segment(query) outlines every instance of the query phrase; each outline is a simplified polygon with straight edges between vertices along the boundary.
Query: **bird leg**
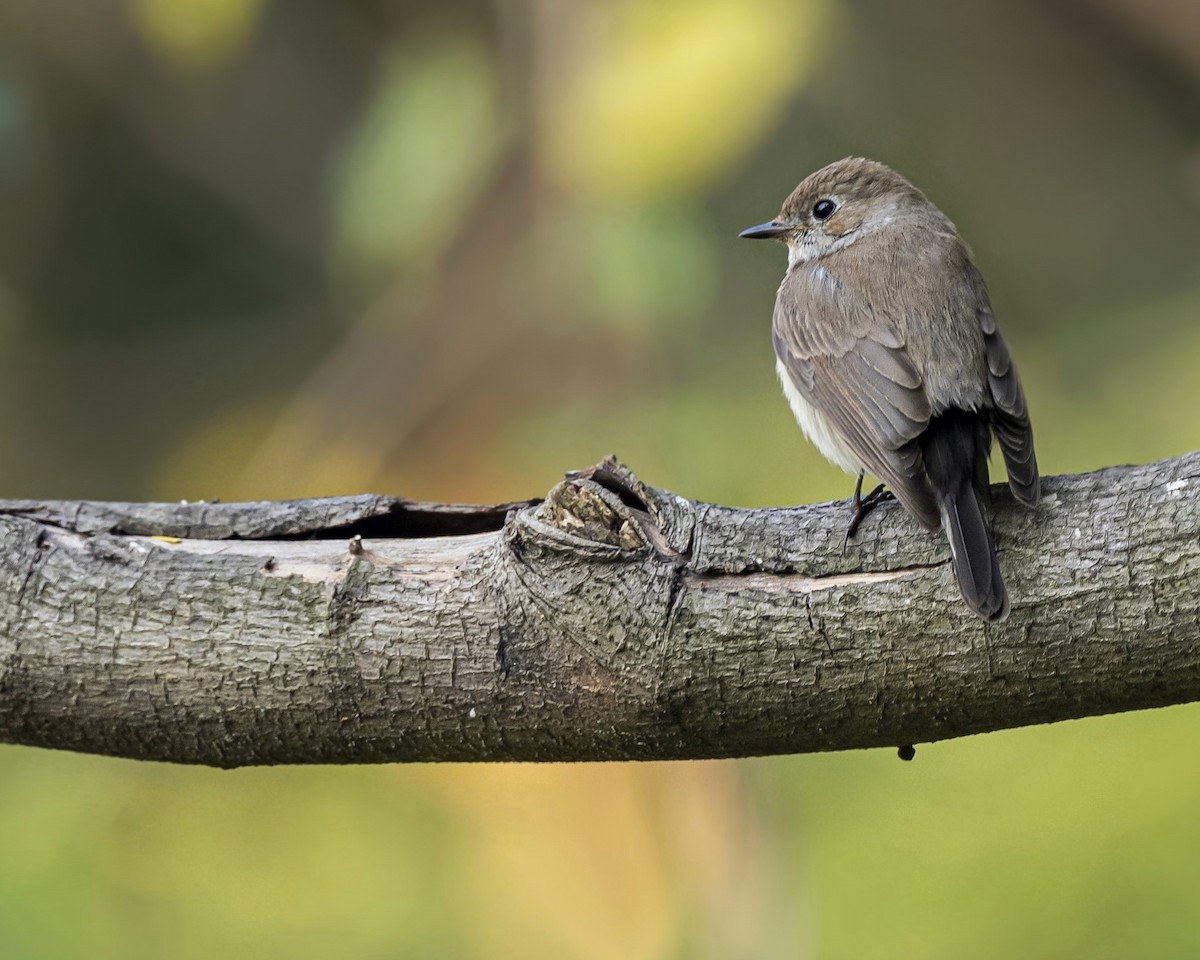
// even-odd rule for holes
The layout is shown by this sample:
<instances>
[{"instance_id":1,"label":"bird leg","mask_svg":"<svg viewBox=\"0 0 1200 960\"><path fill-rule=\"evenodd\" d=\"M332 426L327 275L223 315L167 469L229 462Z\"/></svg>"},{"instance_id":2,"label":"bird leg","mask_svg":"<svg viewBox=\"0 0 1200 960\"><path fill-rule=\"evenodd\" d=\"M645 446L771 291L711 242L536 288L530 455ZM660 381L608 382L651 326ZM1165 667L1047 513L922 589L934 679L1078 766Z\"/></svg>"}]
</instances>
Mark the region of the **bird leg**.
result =
<instances>
[{"instance_id":1,"label":"bird leg","mask_svg":"<svg viewBox=\"0 0 1200 960\"><path fill-rule=\"evenodd\" d=\"M894 495L885 490L884 484L880 484L864 497L861 491L864 475L861 471L857 480L852 502L854 513L847 530L844 542L844 548L850 539L854 537L863 519L878 505L890 499L894 499Z\"/></svg>"}]
</instances>

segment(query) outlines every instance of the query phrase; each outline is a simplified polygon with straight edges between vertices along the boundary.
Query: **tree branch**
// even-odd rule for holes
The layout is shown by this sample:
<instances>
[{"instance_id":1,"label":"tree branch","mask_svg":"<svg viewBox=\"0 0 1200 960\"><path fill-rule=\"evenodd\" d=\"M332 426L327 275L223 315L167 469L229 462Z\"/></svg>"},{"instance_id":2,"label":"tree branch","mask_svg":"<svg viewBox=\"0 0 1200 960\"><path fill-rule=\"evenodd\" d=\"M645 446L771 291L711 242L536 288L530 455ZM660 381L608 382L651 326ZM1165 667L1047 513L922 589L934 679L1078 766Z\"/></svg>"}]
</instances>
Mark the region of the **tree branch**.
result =
<instances>
[{"instance_id":1,"label":"tree branch","mask_svg":"<svg viewBox=\"0 0 1200 960\"><path fill-rule=\"evenodd\" d=\"M562 481L544 501L481 508L433 505L375 496L279 503L162 505L0 501L0 741L140 758L218 765L456 760L575 760L724 757L910 744L1002 728L1200 700L1200 453L1154 464L1046 480L1043 505L1029 512L995 488L995 530L1014 611L1004 624L987 625L971 615L958 596L942 539L922 532L894 503L876 510L844 553L845 503L753 511L698 503L647 486L613 460Z\"/></svg>"}]
</instances>

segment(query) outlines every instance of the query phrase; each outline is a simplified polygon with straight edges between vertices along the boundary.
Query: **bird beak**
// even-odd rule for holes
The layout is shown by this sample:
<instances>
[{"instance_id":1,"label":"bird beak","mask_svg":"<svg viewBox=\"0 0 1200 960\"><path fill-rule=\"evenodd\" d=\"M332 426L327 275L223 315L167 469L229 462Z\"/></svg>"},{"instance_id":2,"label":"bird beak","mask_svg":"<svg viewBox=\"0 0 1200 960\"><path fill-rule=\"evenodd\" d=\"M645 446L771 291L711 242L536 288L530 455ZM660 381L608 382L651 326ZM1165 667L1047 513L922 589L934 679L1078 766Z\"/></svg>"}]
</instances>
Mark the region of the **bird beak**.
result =
<instances>
[{"instance_id":1,"label":"bird beak","mask_svg":"<svg viewBox=\"0 0 1200 960\"><path fill-rule=\"evenodd\" d=\"M738 236L742 238L753 239L778 238L791 231L792 227L788 225L779 223L776 219L768 222L753 226L743 230Z\"/></svg>"}]
</instances>

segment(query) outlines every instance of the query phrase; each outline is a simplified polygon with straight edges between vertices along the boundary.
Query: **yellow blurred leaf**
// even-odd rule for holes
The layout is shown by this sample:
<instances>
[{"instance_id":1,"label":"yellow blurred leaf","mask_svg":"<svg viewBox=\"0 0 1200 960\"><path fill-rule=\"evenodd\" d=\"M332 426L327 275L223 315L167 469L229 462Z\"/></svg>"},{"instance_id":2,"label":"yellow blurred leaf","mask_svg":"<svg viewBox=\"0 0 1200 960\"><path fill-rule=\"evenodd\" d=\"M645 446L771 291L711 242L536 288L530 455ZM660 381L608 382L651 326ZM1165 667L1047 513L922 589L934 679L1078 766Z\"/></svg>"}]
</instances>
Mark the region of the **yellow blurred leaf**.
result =
<instances>
[{"instance_id":1,"label":"yellow blurred leaf","mask_svg":"<svg viewBox=\"0 0 1200 960\"><path fill-rule=\"evenodd\" d=\"M577 65L560 89L551 93L540 132L540 158L554 180L582 196L635 197L693 189L759 146L784 106L815 68L831 20L828 0L745 0L738 4L717 0L677 0L655 4L626 0L618 4L593 4Z\"/></svg>"},{"instance_id":2,"label":"yellow blurred leaf","mask_svg":"<svg viewBox=\"0 0 1200 960\"><path fill-rule=\"evenodd\" d=\"M224 62L239 51L250 38L265 0L127 0L131 16L150 46L163 60L178 66L195 69L211 68Z\"/></svg>"}]
</instances>

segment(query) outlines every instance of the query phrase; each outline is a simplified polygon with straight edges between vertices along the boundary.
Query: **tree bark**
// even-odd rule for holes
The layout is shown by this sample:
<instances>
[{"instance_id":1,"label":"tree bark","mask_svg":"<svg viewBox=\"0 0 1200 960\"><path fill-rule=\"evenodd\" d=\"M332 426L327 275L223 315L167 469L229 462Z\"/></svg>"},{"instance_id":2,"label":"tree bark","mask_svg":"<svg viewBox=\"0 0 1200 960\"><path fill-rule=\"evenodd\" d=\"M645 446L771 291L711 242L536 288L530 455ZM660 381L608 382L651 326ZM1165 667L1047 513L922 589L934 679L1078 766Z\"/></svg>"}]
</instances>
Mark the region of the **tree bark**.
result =
<instances>
[{"instance_id":1,"label":"tree bark","mask_svg":"<svg viewBox=\"0 0 1200 960\"><path fill-rule=\"evenodd\" d=\"M433 505L375 496L277 503L150 505L0 501L0 741L138 758L217 765L423 761L576 760L727 757L912 744L1002 728L1200 700L1200 456L1199 452L1151 465L1046 479L1042 505L1030 512L994 488L995 534L1014 609L1005 624L985 625L959 598L943 537L926 534L893 503L877 509L843 551L848 508L844 503L774 509L740 509L696 502L647 486L613 460L565 479L542 501L487 507Z\"/></svg>"}]
</instances>

